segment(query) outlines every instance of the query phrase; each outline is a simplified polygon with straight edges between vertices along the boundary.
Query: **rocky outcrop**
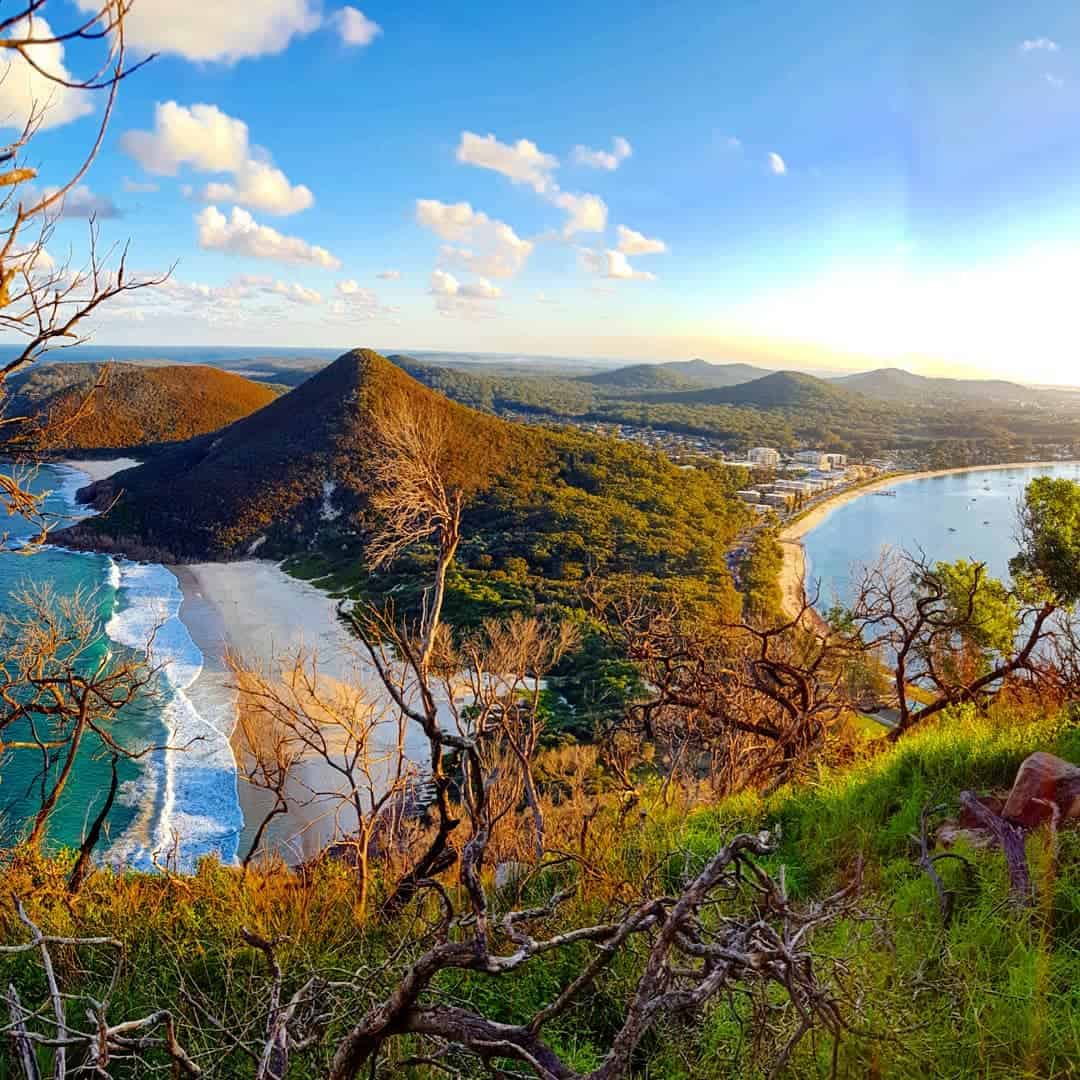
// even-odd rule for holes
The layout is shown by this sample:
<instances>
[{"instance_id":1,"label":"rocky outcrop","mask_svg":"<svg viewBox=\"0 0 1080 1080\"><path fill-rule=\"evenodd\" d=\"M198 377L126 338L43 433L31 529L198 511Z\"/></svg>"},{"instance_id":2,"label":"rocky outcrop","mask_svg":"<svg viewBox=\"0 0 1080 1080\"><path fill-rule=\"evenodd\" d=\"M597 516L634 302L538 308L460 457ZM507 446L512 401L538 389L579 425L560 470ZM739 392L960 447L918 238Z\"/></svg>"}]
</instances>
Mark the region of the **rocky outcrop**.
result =
<instances>
[{"instance_id":1,"label":"rocky outcrop","mask_svg":"<svg viewBox=\"0 0 1080 1080\"><path fill-rule=\"evenodd\" d=\"M1002 817L1030 829L1052 818L1056 805L1061 821L1080 818L1080 767L1046 752L1035 752L1023 761L1018 771L1012 788L1002 810Z\"/></svg>"}]
</instances>

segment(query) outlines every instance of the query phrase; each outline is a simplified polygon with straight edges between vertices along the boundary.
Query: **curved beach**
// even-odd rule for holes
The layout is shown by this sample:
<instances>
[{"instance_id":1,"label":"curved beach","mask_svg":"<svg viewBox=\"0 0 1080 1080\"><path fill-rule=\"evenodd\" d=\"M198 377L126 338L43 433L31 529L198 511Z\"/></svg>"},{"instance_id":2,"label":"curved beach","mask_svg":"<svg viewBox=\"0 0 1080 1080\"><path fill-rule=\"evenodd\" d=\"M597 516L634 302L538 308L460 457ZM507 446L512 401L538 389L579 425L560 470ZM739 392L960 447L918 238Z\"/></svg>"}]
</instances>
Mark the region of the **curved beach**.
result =
<instances>
[{"instance_id":1,"label":"curved beach","mask_svg":"<svg viewBox=\"0 0 1080 1080\"><path fill-rule=\"evenodd\" d=\"M1033 462L1016 462L891 474L847 490L836 492L780 530L778 537L782 549L783 559L780 575L780 584L784 613L792 618L800 610L805 594L806 560L803 538L815 529L834 511L866 495L913 481L958 474L997 471L1006 469L1052 467L1071 463L1066 461L1037 461Z\"/></svg>"}]
</instances>

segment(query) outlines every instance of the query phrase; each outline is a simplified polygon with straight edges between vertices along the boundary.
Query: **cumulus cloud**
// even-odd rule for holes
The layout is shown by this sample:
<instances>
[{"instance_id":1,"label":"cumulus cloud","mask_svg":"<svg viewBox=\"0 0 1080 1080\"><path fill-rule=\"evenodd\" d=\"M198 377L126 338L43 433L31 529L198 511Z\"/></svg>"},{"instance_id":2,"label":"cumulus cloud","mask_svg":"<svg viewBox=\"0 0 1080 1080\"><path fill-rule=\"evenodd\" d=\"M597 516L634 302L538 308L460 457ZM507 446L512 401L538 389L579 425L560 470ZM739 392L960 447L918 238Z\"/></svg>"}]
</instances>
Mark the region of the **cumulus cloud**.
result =
<instances>
[{"instance_id":1,"label":"cumulus cloud","mask_svg":"<svg viewBox=\"0 0 1080 1080\"><path fill-rule=\"evenodd\" d=\"M768 153L767 159L769 171L774 175L784 175L787 171L786 163L781 155L774 151Z\"/></svg>"},{"instance_id":2,"label":"cumulus cloud","mask_svg":"<svg viewBox=\"0 0 1080 1080\"><path fill-rule=\"evenodd\" d=\"M42 72L61 80L76 81L64 63L65 51L62 42L27 45L28 60L14 50L5 50L5 60L0 65L0 127L23 128L31 117L37 117L41 129L61 126L89 113L92 109L89 92L60 85L48 78ZM54 35L48 22L36 15L31 22L24 18L17 21L4 33L6 38L47 42Z\"/></svg>"},{"instance_id":3,"label":"cumulus cloud","mask_svg":"<svg viewBox=\"0 0 1080 1080\"><path fill-rule=\"evenodd\" d=\"M396 280L400 279L401 275L400 271L395 269L386 269L376 274L376 277L383 280Z\"/></svg>"},{"instance_id":4,"label":"cumulus cloud","mask_svg":"<svg viewBox=\"0 0 1080 1080\"><path fill-rule=\"evenodd\" d=\"M436 200L416 200L416 222L452 244L442 249L443 257L486 277L508 278L514 276L522 270L534 247L533 243L518 236L510 226L473 209L469 203L446 204ZM452 246L462 244L469 246Z\"/></svg>"},{"instance_id":5,"label":"cumulus cloud","mask_svg":"<svg viewBox=\"0 0 1080 1080\"><path fill-rule=\"evenodd\" d=\"M150 193L159 191L159 186L156 182L144 181L136 181L124 176L122 183L123 190L128 193Z\"/></svg>"},{"instance_id":6,"label":"cumulus cloud","mask_svg":"<svg viewBox=\"0 0 1080 1080\"><path fill-rule=\"evenodd\" d=\"M333 15L333 22L344 44L351 46L366 46L370 44L383 32L379 24L365 16L363 12L351 6L345 6Z\"/></svg>"},{"instance_id":7,"label":"cumulus cloud","mask_svg":"<svg viewBox=\"0 0 1080 1080\"><path fill-rule=\"evenodd\" d=\"M198 104L187 107L170 101L156 104L153 131L128 131L121 138L122 148L151 174L175 176L185 164L199 172L230 173L232 181L207 183L200 196L208 202L232 202L279 215L289 215L310 207L314 201L313 193L304 185L293 185L282 171L275 167L267 150L250 143L248 126L242 121L228 115L214 105Z\"/></svg>"},{"instance_id":8,"label":"cumulus cloud","mask_svg":"<svg viewBox=\"0 0 1080 1080\"><path fill-rule=\"evenodd\" d=\"M231 254L290 263L310 264L329 269L340 269L341 261L324 248L309 243L297 237L284 235L271 227L257 223L250 213L239 207L233 207L228 218L214 206L209 206L196 216L199 246L206 250L216 250Z\"/></svg>"},{"instance_id":9,"label":"cumulus cloud","mask_svg":"<svg viewBox=\"0 0 1080 1080\"><path fill-rule=\"evenodd\" d=\"M600 232L606 227L607 207L603 200L592 194L574 194L563 191L553 177L554 170L560 166L558 158L542 151L531 140L521 139L512 144L501 143L493 134L482 136L467 131L462 133L456 159L461 163L497 172L517 184L527 185L549 202L565 211L568 216L562 233L568 237L578 232ZM626 153L631 151L626 142ZM476 268L481 273L489 272Z\"/></svg>"},{"instance_id":10,"label":"cumulus cloud","mask_svg":"<svg viewBox=\"0 0 1080 1080\"><path fill-rule=\"evenodd\" d=\"M335 288L336 298L331 307L332 314L367 320L389 317L397 313L399 308L383 305L373 291L362 286L354 279L346 279L338 282Z\"/></svg>"},{"instance_id":11,"label":"cumulus cloud","mask_svg":"<svg viewBox=\"0 0 1080 1080\"><path fill-rule=\"evenodd\" d=\"M660 239L647 237L643 234L621 224L617 226L618 250L628 256L664 253L668 250L666 244Z\"/></svg>"},{"instance_id":12,"label":"cumulus cloud","mask_svg":"<svg viewBox=\"0 0 1080 1080\"><path fill-rule=\"evenodd\" d=\"M563 230L563 235L569 237L579 232L603 232L607 223L608 207L602 199L592 194L574 194L561 192L552 200L556 206L567 212L567 218Z\"/></svg>"},{"instance_id":13,"label":"cumulus cloud","mask_svg":"<svg viewBox=\"0 0 1080 1080\"><path fill-rule=\"evenodd\" d=\"M1059 44L1045 36L1033 39L1026 39L1021 44L1021 51L1026 52L1040 51L1055 52L1059 52Z\"/></svg>"},{"instance_id":14,"label":"cumulus cloud","mask_svg":"<svg viewBox=\"0 0 1080 1080\"><path fill-rule=\"evenodd\" d=\"M502 295L502 290L488 281L482 278L470 283L462 283L451 273L437 269L432 272L430 279L429 292L435 299L436 307L442 315L478 318L492 315L488 305Z\"/></svg>"},{"instance_id":15,"label":"cumulus cloud","mask_svg":"<svg viewBox=\"0 0 1080 1080\"><path fill-rule=\"evenodd\" d=\"M319 0L260 0L254 5L231 0L138 0L125 17L124 30L127 45L141 52L171 53L195 61L223 61L229 63L248 58L282 52L294 38L315 31L322 23ZM86 13L95 13L101 8L101 0L75 0L77 8Z\"/></svg>"},{"instance_id":16,"label":"cumulus cloud","mask_svg":"<svg viewBox=\"0 0 1080 1080\"><path fill-rule=\"evenodd\" d=\"M589 167L609 171L615 171L622 162L632 155L632 147L628 140L621 136L616 136L613 140L613 147L611 151L594 150L582 145L575 146L573 156L576 163Z\"/></svg>"},{"instance_id":17,"label":"cumulus cloud","mask_svg":"<svg viewBox=\"0 0 1080 1080\"><path fill-rule=\"evenodd\" d=\"M482 136L467 131L462 133L456 156L459 163L494 171L508 178L514 183L530 185L537 193L544 194L553 184L551 173L559 164L558 159L552 155L540 151L536 144L526 139L520 139L512 145L502 143L492 134Z\"/></svg>"},{"instance_id":18,"label":"cumulus cloud","mask_svg":"<svg viewBox=\"0 0 1080 1080\"><path fill-rule=\"evenodd\" d=\"M94 193L87 185L77 185L64 196L61 203L58 216L70 219L103 219L119 217L121 212L109 197ZM44 188L42 195L47 198L54 196L59 189L55 187Z\"/></svg>"},{"instance_id":19,"label":"cumulus cloud","mask_svg":"<svg viewBox=\"0 0 1080 1080\"><path fill-rule=\"evenodd\" d=\"M609 279L622 280L655 280L655 274L634 269L623 252L611 249L596 251L583 247L579 252L581 265L590 273Z\"/></svg>"}]
</instances>

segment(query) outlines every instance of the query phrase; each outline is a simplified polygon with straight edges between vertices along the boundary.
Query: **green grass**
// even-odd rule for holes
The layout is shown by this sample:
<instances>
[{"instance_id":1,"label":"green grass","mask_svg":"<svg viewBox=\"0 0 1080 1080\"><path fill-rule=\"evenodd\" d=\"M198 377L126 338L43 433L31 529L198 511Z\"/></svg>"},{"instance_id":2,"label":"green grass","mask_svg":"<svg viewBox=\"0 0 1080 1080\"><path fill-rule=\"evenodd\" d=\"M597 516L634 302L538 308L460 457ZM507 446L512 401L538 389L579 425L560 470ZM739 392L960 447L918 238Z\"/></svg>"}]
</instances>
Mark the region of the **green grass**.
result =
<instances>
[{"instance_id":1,"label":"green grass","mask_svg":"<svg viewBox=\"0 0 1080 1080\"><path fill-rule=\"evenodd\" d=\"M1080 726L1066 714L1030 722L1000 706L991 718L964 709L847 769L823 769L809 781L762 796L748 792L692 812L646 800L648 814L632 817L591 855L598 873L635 884L649 875L675 890L735 832L767 828L779 833L779 849L767 862L774 874L782 864L790 893L800 901L827 894L850 879L859 858L863 863L862 912L817 933L818 970L836 975L852 1031L841 1041L836 1059L843 1078L1003 1080L1080 1077L1080 832L1063 830L1054 851L1045 832L1032 835L1027 850L1040 897L1035 910L1022 915L1008 906L1004 862L996 852L961 849L971 866L951 859L939 864L947 885L959 892L955 919L943 927L932 886L915 861L911 839L926 801L955 806L959 791L1006 789L1025 755L1043 748L1080 763ZM316 969L359 972L362 989L350 1016L387 989L385 962L415 925L406 917L391 925L360 916L348 872L338 865L321 868L304 888L283 872L247 877L208 862L189 880L99 872L72 905L62 898L63 857L47 863L19 856L0 869L0 895L23 895L42 925L59 934L116 934L125 944L113 1015L130 1015L178 1000L179 970L230 1015L253 1015L266 990L260 961L238 941L242 924L278 938L290 988ZM718 1001L702 1015L670 1021L643 1044L634 1075L656 1080L758 1078L768 1060L755 1053L744 1000ZM547 956L504 981L454 972L438 983L441 996L507 1021L526 1019L579 972L588 952L583 946ZM639 950L620 956L583 1002L547 1032L554 1046L580 1071L598 1065L618 1025L643 956ZM829 1077L834 1047L829 1038L805 1039L783 1075L802 1078ZM41 971L29 956L0 956L0 985L14 980L25 1000L41 1000ZM64 954L64 974L90 993L102 991L107 971L104 957ZM565 910L551 930L602 918L603 892L589 886ZM394 1065L411 1050L402 1042L386 1047L380 1077L429 1077L434 1073ZM220 1053L215 1061L214 1077L249 1077L251 1063L241 1054ZM326 1046L300 1055L290 1076L318 1076L326 1070ZM765 1030L773 1038L791 1030L793 1019L776 998ZM562 868L531 884L525 902L537 902L570 872ZM185 1024L180 1031L190 1048L209 1052L212 1041ZM23 940L5 905L0 905L3 938ZM476 1063L463 1056L452 1060L463 1077L484 1075ZM342 1030L344 1015L331 1026L331 1037Z\"/></svg>"}]
</instances>

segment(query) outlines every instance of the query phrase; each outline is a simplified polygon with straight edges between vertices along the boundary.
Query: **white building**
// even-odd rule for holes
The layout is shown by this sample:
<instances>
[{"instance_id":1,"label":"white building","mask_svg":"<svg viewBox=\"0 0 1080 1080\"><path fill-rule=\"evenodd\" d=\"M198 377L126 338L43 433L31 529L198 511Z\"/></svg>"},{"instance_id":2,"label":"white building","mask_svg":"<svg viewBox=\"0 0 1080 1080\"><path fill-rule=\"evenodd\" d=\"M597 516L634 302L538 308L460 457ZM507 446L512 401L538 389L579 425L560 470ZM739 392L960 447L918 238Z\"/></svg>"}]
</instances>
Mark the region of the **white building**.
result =
<instances>
[{"instance_id":1,"label":"white building","mask_svg":"<svg viewBox=\"0 0 1080 1080\"><path fill-rule=\"evenodd\" d=\"M800 451L793 455L793 460L819 470L829 470L831 466L829 455L822 451L818 450L805 450Z\"/></svg>"},{"instance_id":2,"label":"white building","mask_svg":"<svg viewBox=\"0 0 1080 1080\"><path fill-rule=\"evenodd\" d=\"M757 465L773 468L779 467L781 459L779 451L775 449L767 447L757 447L751 449L748 454L749 461Z\"/></svg>"},{"instance_id":3,"label":"white building","mask_svg":"<svg viewBox=\"0 0 1080 1080\"><path fill-rule=\"evenodd\" d=\"M847 467L848 460L847 455L836 453L828 453L824 456L829 460L831 469L842 469Z\"/></svg>"},{"instance_id":4,"label":"white building","mask_svg":"<svg viewBox=\"0 0 1080 1080\"><path fill-rule=\"evenodd\" d=\"M761 496L759 491L748 489L736 491L736 496L743 501L752 504L756 504L761 502Z\"/></svg>"}]
</instances>

